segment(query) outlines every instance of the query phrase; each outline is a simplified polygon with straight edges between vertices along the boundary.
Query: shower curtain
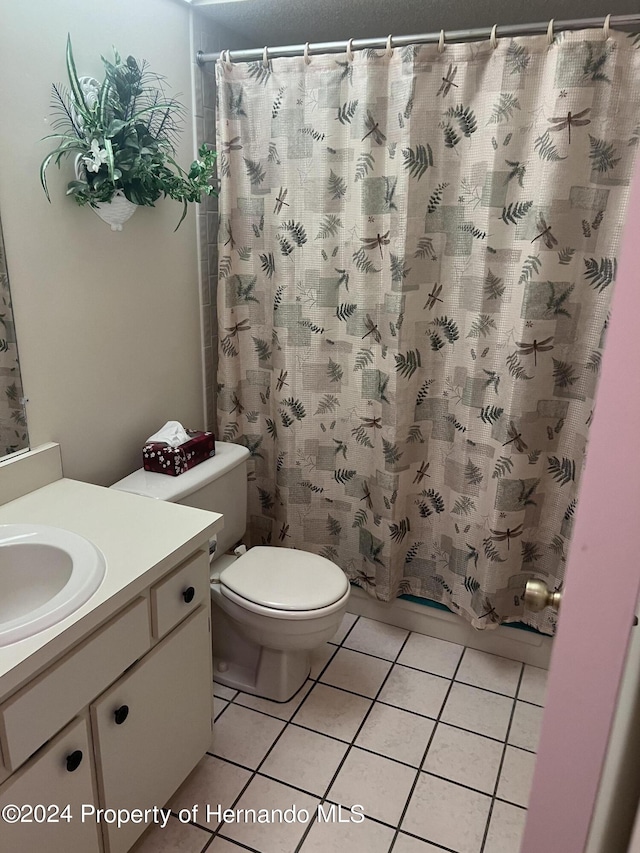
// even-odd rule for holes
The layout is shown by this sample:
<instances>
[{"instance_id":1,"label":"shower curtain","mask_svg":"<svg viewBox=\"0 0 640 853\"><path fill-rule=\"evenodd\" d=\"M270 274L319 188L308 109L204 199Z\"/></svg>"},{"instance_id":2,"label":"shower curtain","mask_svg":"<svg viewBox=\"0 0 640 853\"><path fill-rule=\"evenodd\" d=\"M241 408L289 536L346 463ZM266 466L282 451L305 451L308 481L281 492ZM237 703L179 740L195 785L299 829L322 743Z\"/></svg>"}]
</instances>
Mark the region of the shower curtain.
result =
<instances>
[{"instance_id":1,"label":"shower curtain","mask_svg":"<svg viewBox=\"0 0 640 853\"><path fill-rule=\"evenodd\" d=\"M1 221L0 224L0 457L28 447L27 425L22 401L23 393L19 364L7 265Z\"/></svg>"},{"instance_id":2,"label":"shower curtain","mask_svg":"<svg viewBox=\"0 0 640 853\"><path fill-rule=\"evenodd\" d=\"M249 520L251 542L299 548L333 559L355 583L383 601L409 593L443 603L481 629L520 619L546 633L554 633L554 615L524 612L522 597L526 580L536 576L561 589L605 337L629 186L639 135L640 51L626 34L589 30L547 37L533 37L460 45L430 45L336 55L217 65L219 177L219 436L250 449Z\"/></svg>"}]
</instances>

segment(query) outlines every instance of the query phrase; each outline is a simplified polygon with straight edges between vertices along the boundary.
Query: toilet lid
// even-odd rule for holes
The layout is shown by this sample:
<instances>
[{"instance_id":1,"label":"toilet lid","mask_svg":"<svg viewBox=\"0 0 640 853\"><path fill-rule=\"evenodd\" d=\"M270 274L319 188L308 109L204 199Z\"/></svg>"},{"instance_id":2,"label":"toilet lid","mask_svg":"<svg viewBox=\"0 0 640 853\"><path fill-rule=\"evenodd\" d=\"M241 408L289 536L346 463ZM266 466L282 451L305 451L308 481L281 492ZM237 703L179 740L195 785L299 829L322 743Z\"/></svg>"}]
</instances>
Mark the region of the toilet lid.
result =
<instances>
[{"instance_id":1,"label":"toilet lid","mask_svg":"<svg viewBox=\"0 0 640 853\"><path fill-rule=\"evenodd\" d=\"M258 546L250 549L222 572L220 578L221 584L247 600L273 609L290 610L314 610L329 606L339 600L348 591L348 581L342 570L329 560L311 553L289 548L265 547Z\"/></svg>"}]
</instances>

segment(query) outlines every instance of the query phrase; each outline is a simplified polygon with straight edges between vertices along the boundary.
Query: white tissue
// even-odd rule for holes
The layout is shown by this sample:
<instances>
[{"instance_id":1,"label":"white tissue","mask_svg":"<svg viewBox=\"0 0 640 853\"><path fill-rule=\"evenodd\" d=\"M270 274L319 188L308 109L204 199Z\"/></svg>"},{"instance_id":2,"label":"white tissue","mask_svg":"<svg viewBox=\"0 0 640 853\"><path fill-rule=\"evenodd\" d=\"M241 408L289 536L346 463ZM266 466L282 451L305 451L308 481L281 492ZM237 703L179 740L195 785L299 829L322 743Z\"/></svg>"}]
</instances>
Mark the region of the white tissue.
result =
<instances>
[{"instance_id":1,"label":"white tissue","mask_svg":"<svg viewBox=\"0 0 640 853\"><path fill-rule=\"evenodd\" d=\"M168 421L162 428L147 439L147 443L164 443L172 447L176 447L191 439L187 433L182 424L176 421Z\"/></svg>"}]
</instances>

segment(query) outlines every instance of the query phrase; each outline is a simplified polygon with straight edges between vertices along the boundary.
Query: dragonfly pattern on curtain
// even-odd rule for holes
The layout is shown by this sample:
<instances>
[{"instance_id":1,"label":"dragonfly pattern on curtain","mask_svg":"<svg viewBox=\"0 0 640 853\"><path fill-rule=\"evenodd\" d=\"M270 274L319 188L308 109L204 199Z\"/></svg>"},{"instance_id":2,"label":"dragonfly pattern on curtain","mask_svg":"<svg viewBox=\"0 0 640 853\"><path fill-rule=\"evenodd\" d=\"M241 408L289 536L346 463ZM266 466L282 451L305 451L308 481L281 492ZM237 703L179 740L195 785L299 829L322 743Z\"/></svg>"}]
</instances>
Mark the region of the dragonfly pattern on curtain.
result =
<instances>
[{"instance_id":1,"label":"dragonfly pattern on curtain","mask_svg":"<svg viewBox=\"0 0 640 853\"><path fill-rule=\"evenodd\" d=\"M543 36L448 46L441 54L433 44L347 55L283 58L264 63L216 64L220 193L218 314L219 320L218 424L220 437L250 448L249 523L250 540L317 552L341 565L352 581L383 601L406 593L442 602L480 629L520 619L548 634L555 630L553 613L525 613L521 597L528 578L540 577L556 590L562 585L601 360L629 187L639 138L640 50L626 34L589 30L558 35L551 47Z\"/></svg>"}]
</instances>

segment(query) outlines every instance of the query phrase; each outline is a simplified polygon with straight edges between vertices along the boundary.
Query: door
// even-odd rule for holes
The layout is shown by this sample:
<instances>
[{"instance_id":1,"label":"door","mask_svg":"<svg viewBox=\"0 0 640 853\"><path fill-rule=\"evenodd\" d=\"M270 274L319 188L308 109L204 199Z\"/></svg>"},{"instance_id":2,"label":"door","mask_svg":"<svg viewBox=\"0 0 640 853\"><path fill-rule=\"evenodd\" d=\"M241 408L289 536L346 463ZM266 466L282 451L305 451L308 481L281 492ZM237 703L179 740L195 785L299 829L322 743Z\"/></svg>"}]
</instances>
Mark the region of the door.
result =
<instances>
[{"instance_id":1,"label":"door","mask_svg":"<svg viewBox=\"0 0 640 853\"><path fill-rule=\"evenodd\" d=\"M34 850L49 853L68 853L75 850L84 853L100 853L99 830L94 816L90 814L90 808L95 802L90 740L87 719L81 718L72 722L0 788L0 810L14 806L21 807L23 822L10 823L0 819L0 850L4 853L29 853ZM82 805L88 808L82 821ZM25 810L23 806L33 806L33 811Z\"/></svg>"},{"instance_id":2,"label":"door","mask_svg":"<svg viewBox=\"0 0 640 853\"><path fill-rule=\"evenodd\" d=\"M163 807L210 746L212 719L211 648L208 606L202 606L170 634L91 706L91 717L95 740L101 805L106 808L125 809ZM126 853L148 825L129 822L118 828L114 825L105 825L104 832L108 853Z\"/></svg>"},{"instance_id":3,"label":"door","mask_svg":"<svg viewBox=\"0 0 640 853\"><path fill-rule=\"evenodd\" d=\"M552 654L543 726L521 853L548 851L584 853L634 618L640 575L638 544L640 532L640 337L638 326L640 315L640 174L635 175L600 383L568 567L559 626Z\"/></svg>"}]
</instances>

